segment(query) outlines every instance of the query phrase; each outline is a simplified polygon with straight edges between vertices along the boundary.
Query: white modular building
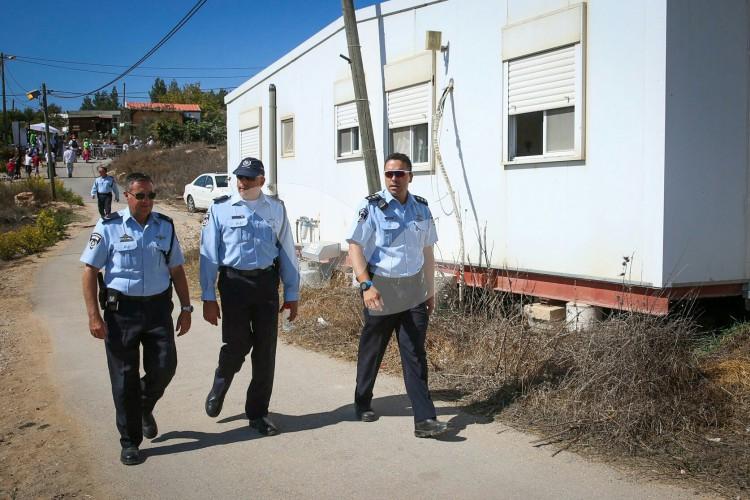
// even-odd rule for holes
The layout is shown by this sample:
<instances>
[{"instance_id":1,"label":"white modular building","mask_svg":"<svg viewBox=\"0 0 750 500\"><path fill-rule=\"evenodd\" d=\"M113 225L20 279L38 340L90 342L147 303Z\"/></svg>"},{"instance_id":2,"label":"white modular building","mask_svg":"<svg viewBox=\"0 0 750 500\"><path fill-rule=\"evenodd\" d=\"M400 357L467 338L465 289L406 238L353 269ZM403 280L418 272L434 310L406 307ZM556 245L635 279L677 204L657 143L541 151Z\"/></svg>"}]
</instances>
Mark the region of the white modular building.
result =
<instances>
[{"instance_id":1,"label":"white modular building","mask_svg":"<svg viewBox=\"0 0 750 500\"><path fill-rule=\"evenodd\" d=\"M749 183L750 6L748 0L588 0L391 0L356 12L378 162L391 152L406 152L413 160L415 176L409 190L428 199L438 230L437 259L471 283L487 282L498 289L597 306L627 308L661 314L679 297L742 295L750 278ZM351 72L343 21L341 17L227 95L228 172L245 156L257 156L269 168L274 156L276 185L268 186L285 201L290 221L313 221L320 239L345 244L345 235L356 216L355 207L368 195ZM269 86L275 86L275 119L269 100Z\"/></svg>"}]
</instances>

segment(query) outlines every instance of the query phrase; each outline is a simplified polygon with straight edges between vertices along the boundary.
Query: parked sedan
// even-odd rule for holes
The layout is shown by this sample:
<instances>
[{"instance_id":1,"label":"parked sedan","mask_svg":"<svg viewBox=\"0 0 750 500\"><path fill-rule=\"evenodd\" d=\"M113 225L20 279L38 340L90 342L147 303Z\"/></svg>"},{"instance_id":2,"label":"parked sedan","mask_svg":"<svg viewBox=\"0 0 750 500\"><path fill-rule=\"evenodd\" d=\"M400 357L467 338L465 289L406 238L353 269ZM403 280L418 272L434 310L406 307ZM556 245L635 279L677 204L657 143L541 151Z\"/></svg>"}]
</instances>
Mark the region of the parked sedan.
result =
<instances>
[{"instance_id":1,"label":"parked sedan","mask_svg":"<svg viewBox=\"0 0 750 500\"><path fill-rule=\"evenodd\" d=\"M185 186L183 197L189 212L194 212L198 209L208 209L215 198L225 195L231 194L228 184L229 179L227 173L210 173L201 175Z\"/></svg>"}]
</instances>

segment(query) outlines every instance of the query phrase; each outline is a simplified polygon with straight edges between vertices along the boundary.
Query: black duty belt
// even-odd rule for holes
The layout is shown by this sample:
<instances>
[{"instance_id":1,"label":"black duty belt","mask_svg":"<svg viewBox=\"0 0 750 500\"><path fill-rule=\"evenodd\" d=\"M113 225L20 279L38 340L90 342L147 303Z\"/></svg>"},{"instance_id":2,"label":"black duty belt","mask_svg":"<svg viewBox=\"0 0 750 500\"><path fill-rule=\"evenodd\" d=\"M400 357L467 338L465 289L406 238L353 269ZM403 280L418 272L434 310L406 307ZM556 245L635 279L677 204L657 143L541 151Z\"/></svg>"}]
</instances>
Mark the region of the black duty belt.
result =
<instances>
[{"instance_id":1,"label":"black duty belt","mask_svg":"<svg viewBox=\"0 0 750 500\"><path fill-rule=\"evenodd\" d=\"M268 267L261 269L245 270L241 270L233 268L226 266L220 266L220 271L225 273L227 272L231 272L241 276L251 278L260 276L274 271L275 267L272 265Z\"/></svg>"},{"instance_id":2,"label":"black duty belt","mask_svg":"<svg viewBox=\"0 0 750 500\"><path fill-rule=\"evenodd\" d=\"M119 291L119 301L128 302L146 302L153 301L166 298L171 296L172 287L170 285L165 291L155 295L147 296L131 296L123 294ZM108 291L113 289L108 289Z\"/></svg>"}]
</instances>

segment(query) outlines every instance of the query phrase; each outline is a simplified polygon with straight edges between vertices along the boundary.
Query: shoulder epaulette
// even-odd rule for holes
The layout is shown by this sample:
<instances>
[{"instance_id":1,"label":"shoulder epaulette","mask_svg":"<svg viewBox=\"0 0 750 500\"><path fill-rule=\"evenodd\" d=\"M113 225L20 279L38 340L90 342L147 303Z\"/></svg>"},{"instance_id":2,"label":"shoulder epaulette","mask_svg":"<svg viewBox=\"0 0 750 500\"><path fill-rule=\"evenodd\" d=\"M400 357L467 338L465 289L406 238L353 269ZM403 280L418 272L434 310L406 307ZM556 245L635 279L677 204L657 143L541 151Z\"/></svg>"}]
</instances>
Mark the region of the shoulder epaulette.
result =
<instances>
[{"instance_id":1,"label":"shoulder epaulette","mask_svg":"<svg viewBox=\"0 0 750 500\"><path fill-rule=\"evenodd\" d=\"M213 202L216 203L221 203L231 198L232 197L228 195L224 195L213 199Z\"/></svg>"},{"instance_id":2,"label":"shoulder epaulette","mask_svg":"<svg viewBox=\"0 0 750 500\"><path fill-rule=\"evenodd\" d=\"M382 210L385 210L388 204L385 200L380 194L376 193L369 195L365 198L371 203L376 203L378 207Z\"/></svg>"},{"instance_id":3,"label":"shoulder epaulette","mask_svg":"<svg viewBox=\"0 0 750 500\"><path fill-rule=\"evenodd\" d=\"M155 216L165 220L168 222L173 222L173 219L166 215L158 212L153 212Z\"/></svg>"},{"instance_id":4,"label":"shoulder epaulette","mask_svg":"<svg viewBox=\"0 0 750 500\"><path fill-rule=\"evenodd\" d=\"M102 217L102 222L105 224L118 220L122 218L122 215L118 212L112 212L107 216L103 218Z\"/></svg>"},{"instance_id":5,"label":"shoulder epaulette","mask_svg":"<svg viewBox=\"0 0 750 500\"><path fill-rule=\"evenodd\" d=\"M425 205L428 205L428 203L426 199L422 197L417 195L413 195L416 201Z\"/></svg>"}]
</instances>

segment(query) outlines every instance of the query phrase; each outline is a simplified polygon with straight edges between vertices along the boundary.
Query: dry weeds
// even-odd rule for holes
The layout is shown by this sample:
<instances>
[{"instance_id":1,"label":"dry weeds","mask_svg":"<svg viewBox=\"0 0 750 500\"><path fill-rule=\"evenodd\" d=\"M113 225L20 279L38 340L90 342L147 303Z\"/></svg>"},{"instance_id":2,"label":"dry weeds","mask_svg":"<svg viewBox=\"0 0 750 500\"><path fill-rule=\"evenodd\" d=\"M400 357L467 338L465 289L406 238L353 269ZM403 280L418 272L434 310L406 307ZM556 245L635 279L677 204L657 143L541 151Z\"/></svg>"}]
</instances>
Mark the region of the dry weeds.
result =
<instances>
[{"instance_id":1,"label":"dry weeds","mask_svg":"<svg viewBox=\"0 0 750 500\"><path fill-rule=\"evenodd\" d=\"M688 316L660 318L631 313L613 315L590 332L568 333L562 324L547 330L531 329L521 312L521 305L508 295L480 290L469 291L459 308L454 291L440 298L445 306L432 316L427 345L432 389L458 393L472 411L490 414L520 429L529 430L541 436L535 446L552 445L553 454L567 448L591 453L619 462L624 460L634 466L674 479L690 479L723 495L747 495L750 475L750 403L747 370L750 365L750 334L733 337L733 344L700 356L695 349L700 332ZM292 333L284 335L285 340L354 361L362 322L360 296L341 275L324 289L303 289L300 316ZM382 369L397 374L401 370L395 342L391 342Z\"/></svg>"}]
</instances>

